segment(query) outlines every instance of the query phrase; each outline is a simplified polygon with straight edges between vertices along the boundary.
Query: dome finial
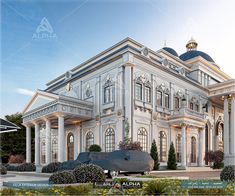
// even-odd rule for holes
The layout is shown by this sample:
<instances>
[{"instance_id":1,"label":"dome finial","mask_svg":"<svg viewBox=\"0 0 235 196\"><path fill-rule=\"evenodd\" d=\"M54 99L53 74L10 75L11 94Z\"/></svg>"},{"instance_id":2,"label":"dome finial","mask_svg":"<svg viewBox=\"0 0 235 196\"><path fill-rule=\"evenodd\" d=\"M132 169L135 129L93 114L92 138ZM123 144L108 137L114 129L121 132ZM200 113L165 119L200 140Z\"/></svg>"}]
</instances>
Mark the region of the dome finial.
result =
<instances>
[{"instance_id":1,"label":"dome finial","mask_svg":"<svg viewBox=\"0 0 235 196\"><path fill-rule=\"evenodd\" d=\"M187 43L186 45L187 51L196 50L197 50L198 43L192 38L194 37L191 37L191 38Z\"/></svg>"},{"instance_id":2,"label":"dome finial","mask_svg":"<svg viewBox=\"0 0 235 196\"><path fill-rule=\"evenodd\" d=\"M166 40L164 40L164 47L166 47L167 43L166 45Z\"/></svg>"}]
</instances>

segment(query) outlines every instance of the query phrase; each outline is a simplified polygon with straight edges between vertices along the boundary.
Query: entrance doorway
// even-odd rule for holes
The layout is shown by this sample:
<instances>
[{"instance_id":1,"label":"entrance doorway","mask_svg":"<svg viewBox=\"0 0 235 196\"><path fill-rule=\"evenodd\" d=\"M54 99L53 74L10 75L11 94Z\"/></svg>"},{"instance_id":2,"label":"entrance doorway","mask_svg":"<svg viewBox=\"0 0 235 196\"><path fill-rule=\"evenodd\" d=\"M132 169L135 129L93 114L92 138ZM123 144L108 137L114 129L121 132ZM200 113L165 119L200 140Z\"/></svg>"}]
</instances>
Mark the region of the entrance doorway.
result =
<instances>
[{"instance_id":1,"label":"entrance doorway","mask_svg":"<svg viewBox=\"0 0 235 196\"><path fill-rule=\"evenodd\" d=\"M67 137L67 160L74 160L74 137L73 133L69 133Z\"/></svg>"}]
</instances>

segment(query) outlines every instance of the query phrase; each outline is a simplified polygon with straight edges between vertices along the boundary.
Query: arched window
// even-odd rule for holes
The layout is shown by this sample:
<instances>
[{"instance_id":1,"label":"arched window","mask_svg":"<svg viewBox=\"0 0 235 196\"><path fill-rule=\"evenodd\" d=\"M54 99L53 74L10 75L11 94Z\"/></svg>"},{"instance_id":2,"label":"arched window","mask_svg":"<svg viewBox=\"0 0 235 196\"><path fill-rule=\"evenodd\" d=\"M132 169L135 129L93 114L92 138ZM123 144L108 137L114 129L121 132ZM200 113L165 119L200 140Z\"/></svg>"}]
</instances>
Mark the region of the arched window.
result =
<instances>
[{"instance_id":1,"label":"arched window","mask_svg":"<svg viewBox=\"0 0 235 196\"><path fill-rule=\"evenodd\" d=\"M139 128L137 137L137 141L141 143L140 144L142 148L143 151L147 151L147 145L148 147L147 142L147 132L145 128L141 127L142 128Z\"/></svg>"},{"instance_id":2,"label":"arched window","mask_svg":"<svg viewBox=\"0 0 235 196\"><path fill-rule=\"evenodd\" d=\"M44 139L41 143L41 163L44 164L46 163L46 144Z\"/></svg>"},{"instance_id":3,"label":"arched window","mask_svg":"<svg viewBox=\"0 0 235 196\"><path fill-rule=\"evenodd\" d=\"M167 137L165 131L160 131L159 136L159 152L160 152L159 154L160 158L160 162L165 162L167 159Z\"/></svg>"},{"instance_id":4,"label":"arched window","mask_svg":"<svg viewBox=\"0 0 235 196\"><path fill-rule=\"evenodd\" d=\"M177 162L180 162L181 160L181 134L177 134L176 139L176 158Z\"/></svg>"},{"instance_id":5,"label":"arched window","mask_svg":"<svg viewBox=\"0 0 235 196\"><path fill-rule=\"evenodd\" d=\"M193 137L191 137L191 163L196 163L196 139L193 135Z\"/></svg>"},{"instance_id":6,"label":"arched window","mask_svg":"<svg viewBox=\"0 0 235 196\"><path fill-rule=\"evenodd\" d=\"M105 132L105 152L112 152L115 148L115 133L113 128L109 127Z\"/></svg>"},{"instance_id":7,"label":"arched window","mask_svg":"<svg viewBox=\"0 0 235 196\"><path fill-rule=\"evenodd\" d=\"M74 160L74 137L73 133L70 132L67 137L67 160Z\"/></svg>"},{"instance_id":8,"label":"arched window","mask_svg":"<svg viewBox=\"0 0 235 196\"><path fill-rule=\"evenodd\" d=\"M108 78L104 85L104 104L110 103L114 101L114 85L110 78Z\"/></svg>"},{"instance_id":9,"label":"arched window","mask_svg":"<svg viewBox=\"0 0 235 196\"><path fill-rule=\"evenodd\" d=\"M93 135L92 131L89 131L86 135L86 151L88 151L90 146L94 144L94 133Z\"/></svg>"},{"instance_id":10,"label":"arched window","mask_svg":"<svg viewBox=\"0 0 235 196\"><path fill-rule=\"evenodd\" d=\"M57 138L54 138L52 141L52 162L57 162L58 147L58 143Z\"/></svg>"},{"instance_id":11,"label":"arched window","mask_svg":"<svg viewBox=\"0 0 235 196\"><path fill-rule=\"evenodd\" d=\"M217 127L218 142L218 146L219 150L223 151L224 149L224 144L223 140L224 142L223 137L223 124L220 122Z\"/></svg>"}]
</instances>

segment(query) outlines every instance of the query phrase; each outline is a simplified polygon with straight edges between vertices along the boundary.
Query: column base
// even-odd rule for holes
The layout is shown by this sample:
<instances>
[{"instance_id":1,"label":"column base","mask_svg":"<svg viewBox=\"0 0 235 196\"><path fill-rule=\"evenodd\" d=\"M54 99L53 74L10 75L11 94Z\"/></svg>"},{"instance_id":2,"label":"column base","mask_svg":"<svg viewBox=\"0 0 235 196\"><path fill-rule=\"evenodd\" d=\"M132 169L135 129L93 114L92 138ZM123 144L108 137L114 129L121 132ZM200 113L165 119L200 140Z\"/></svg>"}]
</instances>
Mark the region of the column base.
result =
<instances>
[{"instance_id":1,"label":"column base","mask_svg":"<svg viewBox=\"0 0 235 196\"><path fill-rule=\"evenodd\" d=\"M177 167L177 169L182 170L186 170L187 168L187 166L183 166L181 165Z\"/></svg>"},{"instance_id":2,"label":"column base","mask_svg":"<svg viewBox=\"0 0 235 196\"><path fill-rule=\"evenodd\" d=\"M227 154L229 155L224 155L224 166L226 166L230 165L234 167L235 167L235 154Z\"/></svg>"},{"instance_id":3,"label":"column base","mask_svg":"<svg viewBox=\"0 0 235 196\"><path fill-rule=\"evenodd\" d=\"M41 173L42 171L42 167L44 166L40 165L36 165L36 173Z\"/></svg>"}]
</instances>

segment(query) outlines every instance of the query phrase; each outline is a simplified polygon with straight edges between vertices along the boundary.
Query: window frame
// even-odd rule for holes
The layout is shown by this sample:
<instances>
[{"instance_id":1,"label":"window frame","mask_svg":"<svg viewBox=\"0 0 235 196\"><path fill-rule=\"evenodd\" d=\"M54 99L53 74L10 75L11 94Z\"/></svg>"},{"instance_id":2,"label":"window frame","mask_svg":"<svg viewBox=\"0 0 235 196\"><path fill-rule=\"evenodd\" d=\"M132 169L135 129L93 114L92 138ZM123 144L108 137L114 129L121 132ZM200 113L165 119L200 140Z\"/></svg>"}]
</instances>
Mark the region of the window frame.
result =
<instances>
[{"instance_id":1,"label":"window frame","mask_svg":"<svg viewBox=\"0 0 235 196\"><path fill-rule=\"evenodd\" d=\"M137 136L137 141L140 142L141 148L142 146L142 151L147 152L148 150L148 134L147 130L143 127L141 127L138 129Z\"/></svg>"},{"instance_id":2,"label":"window frame","mask_svg":"<svg viewBox=\"0 0 235 196\"><path fill-rule=\"evenodd\" d=\"M115 133L114 128L110 127L108 127L105 131L105 152L111 152L115 150ZM110 140L107 140L108 139Z\"/></svg>"},{"instance_id":3,"label":"window frame","mask_svg":"<svg viewBox=\"0 0 235 196\"><path fill-rule=\"evenodd\" d=\"M94 144L94 134L90 129L86 134L85 140L86 142L86 147L85 151L89 151L89 147Z\"/></svg>"}]
</instances>

